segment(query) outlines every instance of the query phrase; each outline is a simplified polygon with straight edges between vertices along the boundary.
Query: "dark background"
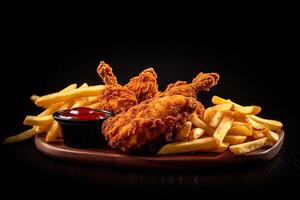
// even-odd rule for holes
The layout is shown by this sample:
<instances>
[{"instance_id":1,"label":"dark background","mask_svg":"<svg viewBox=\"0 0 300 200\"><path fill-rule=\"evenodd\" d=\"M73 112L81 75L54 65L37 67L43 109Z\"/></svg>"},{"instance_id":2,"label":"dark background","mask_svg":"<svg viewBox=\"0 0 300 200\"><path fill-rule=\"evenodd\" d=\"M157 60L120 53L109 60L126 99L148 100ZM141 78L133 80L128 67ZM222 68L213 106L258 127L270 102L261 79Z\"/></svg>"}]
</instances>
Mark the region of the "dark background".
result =
<instances>
[{"instance_id":1,"label":"dark background","mask_svg":"<svg viewBox=\"0 0 300 200\"><path fill-rule=\"evenodd\" d=\"M147 67L152 66L157 71L160 90L164 90L167 84L180 80L190 81L198 72L218 72L221 77L219 84L208 92L199 93L199 100L206 106L210 106L211 96L216 95L231 99L243 105L259 105L263 108L261 116L283 121L286 138L283 148L276 159L264 164L239 167L201 169L194 171L178 171L126 170L101 167L83 166L55 160L42 155L35 147L32 140L17 144L1 146L2 162L1 178L6 192L16 188L32 190L34 188L46 191L61 191L68 188L73 191L86 191L100 193L117 191L134 193L150 191L154 193L181 193L202 192L214 190L239 192L274 190L284 187L290 191L295 191L292 184L299 176L299 135L296 115L298 104L296 95L298 91L297 56L293 49L297 46L287 23L280 24L276 21L267 21L257 24L244 25L243 21L234 25L217 26L213 29L201 27L192 31L185 26L157 28L144 26L134 29L130 26L103 26L96 33L89 29L65 31L59 27L47 26L36 29L35 25L23 23L16 29L19 33L7 31L3 40L5 52L3 56L1 86L1 103L3 114L1 129L1 141L7 136L16 134L27 129L21 124L27 114L38 114L41 110L35 107L29 98L33 94L42 95L57 91L72 83L86 83L93 85L102 83L96 72L97 66L102 59L111 65L121 84L125 84L131 78Z\"/></svg>"}]
</instances>

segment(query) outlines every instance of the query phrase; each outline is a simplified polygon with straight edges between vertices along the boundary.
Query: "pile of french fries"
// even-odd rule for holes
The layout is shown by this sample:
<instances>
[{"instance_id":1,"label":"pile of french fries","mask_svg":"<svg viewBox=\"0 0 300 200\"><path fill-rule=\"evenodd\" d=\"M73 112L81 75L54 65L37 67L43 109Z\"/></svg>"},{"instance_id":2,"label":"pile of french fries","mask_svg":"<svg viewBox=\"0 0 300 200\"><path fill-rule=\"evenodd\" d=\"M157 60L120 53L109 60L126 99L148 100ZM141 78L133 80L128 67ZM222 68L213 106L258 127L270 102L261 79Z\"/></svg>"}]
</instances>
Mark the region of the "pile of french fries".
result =
<instances>
[{"instance_id":1,"label":"pile of french fries","mask_svg":"<svg viewBox=\"0 0 300 200\"><path fill-rule=\"evenodd\" d=\"M6 138L3 143L5 144L19 142L30 138L38 134L45 132L47 133L46 142L55 142L61 135L58 123L53 119L52 114L59 110L63 110L82 106L97 109L99 105L98 100L98 95L100 90L104 89L104 85L89 86L86 82L77 88L77 84L72 84L68 86L61 91L43 96L32 95L31 99L36 105L45 109L45 110L36 116L32 116L28 115L22 124L33 127L17 135Z\"/></svg>"},{"instance_id":2,"label":"pile of french fries","mask_svg":"<svg viewBox=\"0 0 300 200\"><path fill-rule=\"evenodd\" d=\"M175 134L174 143L167 144L161 148L157 153L161 155L168 154L175 154L191 152L215 152L220 153L226 151L228 148L234 155L239 155L248 153L266 146L273 146L280 139L279 131L283 125L281 122L275 120L265 119L255 116L261 111L261 107L257 106L242 106L233 102L229 99L225 99L215 96L212 99L213 106L206 109L202 120L195 113L191 114L188 120L181 129Z\"/></svg>"}]
</instances>

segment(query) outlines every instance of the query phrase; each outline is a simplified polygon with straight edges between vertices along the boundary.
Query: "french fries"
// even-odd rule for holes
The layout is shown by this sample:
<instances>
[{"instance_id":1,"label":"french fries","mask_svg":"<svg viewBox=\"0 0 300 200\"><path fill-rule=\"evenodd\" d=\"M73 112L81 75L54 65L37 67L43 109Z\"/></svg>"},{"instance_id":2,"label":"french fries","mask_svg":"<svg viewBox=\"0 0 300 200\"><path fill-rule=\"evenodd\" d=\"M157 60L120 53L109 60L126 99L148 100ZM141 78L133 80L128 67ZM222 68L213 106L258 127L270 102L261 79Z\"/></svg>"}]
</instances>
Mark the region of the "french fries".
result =
<instances>
[{"instance_id":1,"label":"french fries","mask_svg":"<svg viewBox=\"0 0 300 200\"><path fill-rule=\"evenodd\" d=\"M58 136L60 129L59 131L59 126L58 122L55 121L50 128L47 133L46 140L46 142L55 142Z\"/></svg>"},{"instance_id":2,"label":"french fries","mask_svg":"<svg viewBox=\"0 0 300 200\"><path fill-rule=\"evenodd\" d=\"M239 155L251 152L252 151L256 150L264 146L267 141L267 137L266 137L252 141L240 144L230 146L230 151L236 155Z\"/></svg>"},{"instance_id":3,"label":"french fries","mask_svg":"<svg viewBox=\"0 0 300 200\"><path fill-rule=\"evenodd\" d=\"M17 142L25 140L30 138L37 134L37 133L34 128L27 130L17 135L12 136L5 139L3 143L4 144L8 144Z\"/></svg>"},{"instance_id":4,"label":"french fries","mask_svg":"<svg viewBox=\"0 0 300 200\"><path fill-rule=\"evenodd\" d=\"M37 95L33 95L32 94L31 99L34 103L38 98L41 98Z\"/></svg>"},{"instance_id":5,"label":"french fries","mask_svg":"<svg viewBox=\"0 0 300 200\"><path fill-rule=\"evenodd\" d=\"M230 144L228 143L222 142L224 143L222 143L215 147L211 149L205 150L205 152L208 152L221 153L227 150Z\"/></svg>"},{"instance_id":6,"label":"french fries","mask_svg":"<svg viewBox=\"0 0 300 200\"><path fill-rule=\"evenodd\" d=\"M200 128L193 128L190 132L188 138L188 140L192 140L197 139L201 137L202 137L205 132L206 131Z\"/></svg>"},{"instance_id":7,"label":"french fries","mask_svg":"<svg viewBox=\"0 0 300 200\"><path fill-rule=\"evenodd\" d=\"M210 127L199 118L196 113L192 113L189 118L189 119L192 123L192 125L199 128L204 129L207 134L211 136L214 134L214 129Z\"/></svg>"},{"instance_id":8,"label":"french fries","mask_svg":"<svg viewBox=\"0 0 300 200\"><path fill-rule=\"evenodd\" d=\"M261 107L257 106L242 106L228 99L224 99L215 95L212 99L212 103L215 105L206 109L204 115L203 120L199 118L197 114L193 113L189 116L188 120L181 130L177 132L174 136L176 143L171 143L164 146L159 150L158 154L172 154L192 152L210 152L221 153L229 149L233 154L238 155L245 154L263 147L273 146L279 141L280 135L275 131L279 131L283 126L281 122L275 120L265 119L255 116L257 114L261 111Z\"/></svg>"},{"instance_id":9,"label":"french fries","mask_svg":"<svg viewBox=\"0 0 300 200\"><path fill-rule=\"evenodd\" d=\"M55 93L43 96L39 98L35 101L35 104L38 106L46 107L54 103L60 102L63 101L68 101L75 98L85 97L90 96L94 96L98 95L100 90L104 89L104 85L98 85L96 86L90 86L86 88L80 88L76 89L61 93Z\"/></svg>"},{"instance_id":10,"label":"french fries","mask_svg":"<svg viewBox=\"0 0 300 200\"><path fill-rule=\"evenodd\" d=\"M192 122L188 122L190 121L186 122L183 126L176 134L174 141L182 141L188 138L189 136L190 130L191 132Z\"/></svg>"},{"instance_id":11,"label":"french fries","mask_svg":"<svg viewBox=\"0 0 300 200\"><path fill-rule=\"evenodd\" d=\"M281 129L283 125L281 122L275 120L265 119L259 117L254 115L250 115L247 117L259 123L262 123L268 125L271 131L277 131Z\"/></svg>"},{"instance_id":12,"label":"french fries","mask_svg":"<svg viewBox=\"0 0 300 200\"><path fill-rule=\"evenodd\" d=\"M223 114L222 112L218 110L214 115L209 124L212 128L216 128L222 119L223 115Z\"/></svg>"},{"instance_id":13,"label":"french fries","mask_svg":"<svg viewBox=\"0 0 300 200\"><path fill-rule=\"evenodd\" d=\"M47 115L45 116L26 116L26 117L23 123L24 125L35 126L35 125L38 126L46 126L52 124L53 120L53 119L52 115Z\"/></svg>"},{"instance_id":14,"label":"french fries","mask_svg":"<svg viewBox=\"0 0 300 200\"><path fill-rule=\"evenodd\" d=\"M166 145L161 148L158 152L159 155L170 154L176 154L190 152L201 151L205 150L209 150L213 148L218 146L214 138L212 137L205 137L207 138L203 138L189 141L185 142L181 142L171 143Z\"/></svg>"},{"instance_id":15,"label":"french fries","mask_svg":"<svg viewBox=\"0 0 300 200\"><path fill-rule=\"evenodd\" d=\"M280 135L270 130L265 133L265 134L270 142L276 143L279 139L280 136L278 136Z\"/></svg>"},{"instance_id":16,"label":"french fries","mask_svg":"<svg viewBox=\"0 0 300 200\"><path fill-rule=\"evenodd\" d=\"M46 109L36 116L29 115L25 117L23 124L25 125L32 126L32 128L21 133L17 135L6 138L3 143L5 144L19 142L30 138L38 134L45 132L47 133L46 142L53 142L57 141L57 138L61 136L57 122L53 120L52 114L59 110L69 109L70 108L79 107L83 106L93 108L95 109L99 107L98 99L98 94L104 87L104 85L88 86L88 84L84 82L78 89L76 84L72 84L66 87L58 92L43 96L33 95L31 96L31 100L37 105Z\"/></svg>"},{"instance_id":17,"label":"french fries","mask_svg":"<svg viewBox=\"0 0 300 200\"><path fill-rule=\"evenodd\" d=\"M230 129L232 125L233 120L232 118L228 116L224 116L219 125L216 129L213 136L218 143L218 144L222 143L223 140L227 133Z\"/></svg>"},{"instance_id":18,"label":"french fries","mask_svg":"<svg viewBox=\"0 0 300 200\"><path fill-rule=\"evenodd\" d=\"M204 113L204 122L208 123L208 121L209 123L217 111L223 111L221 112L232 110L230 109L234 106L233 105L232 103L224 103L226 104L222 104L216 105L212 107L206 109Z\"/></svg>"},{"instance_id":19,"label":"french fries","mask_svg":"<svg viewBox=\"0 0 300 200\"><path fill-rule=\"evenodd\" d=\"M59 125L57 121L54 121L51 126L47 133L46 140L46 142L55 142L57 137L60 136L59 129ZM68 101L70 102L66 102L60 109L61 110L63 110L71 108L73 104L73 101Z\"/></svg>"},{"instance_id":20,"label":"french fries","mask_svg":"<svg viewBox=\"0 0 300 200\"><path fill-rule=\"evenodd\" d=\"M248 136L252 136L252 125L251 127L248 123L238 122L233 122L232 125L231 129L228 131L228 135L239 135Z\"/></svg>"},{"instance_id":21,"label":"french fries","mask_svg":"<svg viewBox=\"0 0 300 200\"><path fill-rule=\"evenodd\" d=\"M237 135L229 135L225 136L225 137L223 141L230 144L231 145L240 144L244 142L247 138L247 136Z\"/></svg>"}]
</instances>

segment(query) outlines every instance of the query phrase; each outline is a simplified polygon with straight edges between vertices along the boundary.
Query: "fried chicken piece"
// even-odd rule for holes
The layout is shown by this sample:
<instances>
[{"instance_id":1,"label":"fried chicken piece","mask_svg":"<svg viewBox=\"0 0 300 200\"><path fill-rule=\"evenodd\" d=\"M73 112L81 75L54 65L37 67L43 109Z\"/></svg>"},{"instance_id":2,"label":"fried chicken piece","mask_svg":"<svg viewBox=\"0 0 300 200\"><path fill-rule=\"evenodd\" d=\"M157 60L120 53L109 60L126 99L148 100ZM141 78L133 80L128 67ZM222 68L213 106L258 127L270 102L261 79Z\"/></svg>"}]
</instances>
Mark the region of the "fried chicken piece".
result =
<instances>
[{"instance_id":1,"label":"fried chicken piece","mask_svg":"<svg viewBox=\"0 0 300 200\"><path fill-rule=\"evenodd\" d=\"M127 88L133 92L134 92L136 96L139 103L146 100L151 98L155 96L159 91L158 90L157 79L157 75L154 70L153 68L148 68L143 71L137 76L131 79L125 86Z\"/></svg>"},{"instance_id":2,"label":"fried chicken piece","mask_svg":"<svg viewBox=\"0 0 300 200\"><path fill-rule=\"evenodd\" d=\"M197 101L197 106L195 110L195 112L201 120L202 118L203 120L205 109L205 108L201 102Z\"/></svg>"},{"instance_id":3,"label":"fried chicken piece","mask_svg":"<svg viewBox=\"0 0 300 200\"><path fill-rule=\"evenodd\" d=\"M208 91L210 88L216 85L219 79L219 75L216 73L200 73L193 79L192 83L188 83L185 81L178 81L174 83L168 85L166 90L161 94L159 94L163 96L168 95L176 95L174 94L184 95L184 96L197 98L198 92L204 90Z\"/></svg>"},{"instance_id":4,"label":"fried chicken piece","mask_svg":"<svg viewBox=\"0 0 300 200\"><path fill-rule=\"evenodd\" d=\"M105 121L102 126L102 132L108 141L110 146L114 148L118 148L125 152L146 149L154 145L161 145L167 142L170 142L172 137L172 132L179 130L186 121L189 115L196 110L196 112L202 119L205 110L201 103L196 101L198 92L202 90L209 90L209 88L217 84L220 75L213 73L205 74L201 73L189 84L183 81L178 81L174 84L170 84L164 92L158 94L153 98L145 101L131 108L127 111L119 114Z\"/></svg>"},{"instance_id":5,"label":"fried chicken piece","mask_svg":"<svg viewBox=\"0 0 300 200\"><path fill-rule=\"evenodd\" d=\"M176 95L174 94L183 95L189 97L193 97L197 99L198 92L203 90L207 91L212 87L216 85L219 79L219 75L216 73L200 73L193 79L192 83L188 83L185 81L178 81L174 83L168 85L167 88L163 93L159 94L160 96L171 95ZM199 118L203 119L203 117L205 110L204 106L198 101L197 103L197 107L195 111L199 117Z\"/></svg>"},{"instance_id":6,"label":"fried chicken piece","mask_svg":"<svg viewBox=\"0 0 300 200\"><path fill-rule=\"evenodd\" d=\"M133 106L138 104L137 98L136 97L134 93L125 87L120 85L117 80L117 79L113 73L112 69L109 65L102 61L101 61L97 69L97 71L99 75L102 79L105 85L105 87L99 94L99 109L102 109L110 111L116 114L126 111Z\"/></svg>"},{"instance_id":7,"label":"fried chicken piece","mask_svg":"<svg viewBox=\"0 0 300 200\"><path fill-rule=\"evenodd\" d=\"M188 116L196 110L197 102L194 98L187 97L180 95L174 95L170 96L165 96L147 100L131 108L127 111L110 118L105 121L102 126L102 132L112 148L118 148L125 152L132 151L155 148L151 145L160 145L171 141L172 133L173 132L181 128L183 124L187 121Z\"/></svg>"},{"instance_id":8,"label":"fried chicken piece","mask_svg":"<svg viewBox=\"0 0 300 200\"><path fill-rule=\"evenodd\" d=\"M111 67L103 61L100 61L100 63L97 69L97 72L98 74L102 79L105 85L117 85L118 83L116 76L115 76Z\"/></svg>"}]
</instances>

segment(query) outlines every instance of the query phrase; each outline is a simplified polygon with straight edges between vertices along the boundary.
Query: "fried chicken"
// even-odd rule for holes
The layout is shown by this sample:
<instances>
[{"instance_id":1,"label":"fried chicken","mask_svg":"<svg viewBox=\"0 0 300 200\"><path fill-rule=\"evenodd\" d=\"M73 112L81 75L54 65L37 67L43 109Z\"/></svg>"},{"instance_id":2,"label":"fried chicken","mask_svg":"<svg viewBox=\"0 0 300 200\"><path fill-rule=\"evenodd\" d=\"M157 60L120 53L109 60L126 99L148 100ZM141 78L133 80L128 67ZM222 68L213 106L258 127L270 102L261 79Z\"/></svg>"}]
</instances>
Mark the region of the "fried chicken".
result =
<instances>
[{"instance_id":1,"label":"fried chicken","mask_svg":"<svg viewBox=\"0 0 300 200\"><path fill-rule=\"evenodd\" d=\"M97 69L98 74L102 79L105 85L105 89L100 92L100 96L99 101L100 105L99 108L107 110L112 112L115 114L126 111L133 106L141 102L154 97L158 93L157 76L153 68L149 68L140 73L139 76L132 78L125 86L119 85L117 79L113 72L111 67L103 61L101 61Z\"/></svg>"},{"instance_id":2,"label":"fried chicken","mask_svg":"<svg viewBox=\"0 0 300 200\"><path fill-rule=\"evenodd\" d=\"M125 86L127 88L133 92L134 92L136 96L139 103L146 100L151 98L155 96L159 91L158 90L157 79L157 75L154 70L153 68L148 68L143 71L137 76L131 79Z\"/></svg>"},{"instance_id":3,"label":"fried chicken","mask_svg":"<svg viewBox=\"0 0 300 200\"><path fill-rule=\"evenodd\" d=\"M174 83L168 85L166 90L161 94L159 94L163 96L168 95L176 95L174 94L184 95L184 96L197 98L198 92L203 90L207 91L212 87L216 85L219 79L219 75L216 73L200 73L193 79L192 83L188 83L185 81L178 81Z\"/></svg>"},{"instance_id":4,"label":"fried chicken","mask_svg":"<svg viewBox=\"0 0 300 200\"><path fill-rule=\"evenodd\" d=\"M158 94L154 97L139 104L131 108L127 111L119 114L105 121L102 126L102 132L111 147L120 149L125 152L146 149L156 144L160 145L171 141L173 131L179 130L186 121L189 115L196 110L196 113L202 118L204 112L204 108L201 103L196 101L197 96L199 91L204 90L209 90L209 88L217 84L219 79L219 75L215 73L205 74L200 73L190 84L183 81L179 81L173 84L170 84L164 92Z\"/></svg>"},{"instance_id":5,"label":"fried chicken","mask_svg":"<svg viewBox=\"0 0 300 200\"><path fill-rule=\"evenodd\" d=\"M209 89L217 84L220 78L220 76L216 73L200 73L193 79L192 83L188 83L185 81L178 81L174 83L169 84L167 88L163 93L159 94L160 96L169 95L179 94L184 96L197 98L198 93L203 90L204 90L208 91ZM201 102L197 101L197 107L195 111L197 115L198 115L200 119L203 119L203 117L205 109Z\"/></svg>"},{"instance_id":6,"label":"fried chicken","mask_svg":"<svg viewBox=\"0 0 300 200\"><path fill-rule=\"evenodd\" d=\"M212 87L216 85L219 79L219 75L216 73L200 73L193 79L192 83L188 83L185 81L178 81L174 83L168 85L166 90L163 93L159 94L161 96L178 94L183 95L189 97L193 97L197 99L197 96L199 92L204 90L207 91ZM198 101L196 110L195 111L198 116L202 119L204 114L205 110L204 106Z\"/></svg>"},{"instance_id":7,"label":"fried chicken","mask_svg":"<svg viewBox=\"0 0 300 200\"><path fill-rule=\"evenodd\" d=\"M195 110L195 112L201 120L202 118L203 120L205 109L205 108L201 102L197 101L197 106Z\"/></svg>"},{"instance_id":8,"label":"fried chicken","mask_svg":"<svg viewBox=\"0 0 300 200\"><path fill-rule=\"evenodd\" d=\"M105 87L99 94L99 109L102 109L110 111L116 114L126 111L133 106L138 104L137 98L133 92L127 88L119 84L116 77L113 73L112 69L109 65L102 61L101 61L97 69L97 71L99 75L102 79L105 85Z\"/></svg>"},{"instance_id":9,"label":"fried chicken","mask_svg":"<svg viewBox=\"0 0 300 200\"><path fill-rule=\"evenodd\" d=\"M156 81L156 74L151 68L142 72L138 77L132 78L130 82L126 85L126 89L130 88L137 96L138 101L141 103L130 108L126 111L116 115L106 120L102 126L102 132L109 144L113 148L117 148L125 152L134 151L151 148L154 144L161 145L172 140L172 133L180 129L187 120L188 116L195 111L202 118L205 109L201 103L196 100L199 91L204 90L209 90L212 86L216 85L219 79L219 75L215 73L208 73L206 74L200 73L193 80L191 84L184 81L178 81L175 83L168 85L167 89L162 93L158 92ZM113 85L118 85L112 75L109 68L99 67L103 70L107 70L106 74L111 77L104 80L108 82L113 82ZM104 73L98 70L100 75ZM146 81L147 85L143 85ZM114 97L118 99L116 95Z\"/></svg>"},{"instance_id":10,"label":"fried chicken","mask_svg":"<svg viewBox=\"0 0 300 200\"><path fill-rule=\"evenodd\" d=\"M165 143L171 141L172 132L179 130L186 121L189 115L196 109L197 103L195 99L190 97L186 97L181 95L173 95L171 96L167 95L165 96L147 100L133 107L128 110L106 120L102 126L102 132L112 148L118 148L125 152L134 151L151 148L151 145L160 145Z\"/></svg>"}]
</instances>

